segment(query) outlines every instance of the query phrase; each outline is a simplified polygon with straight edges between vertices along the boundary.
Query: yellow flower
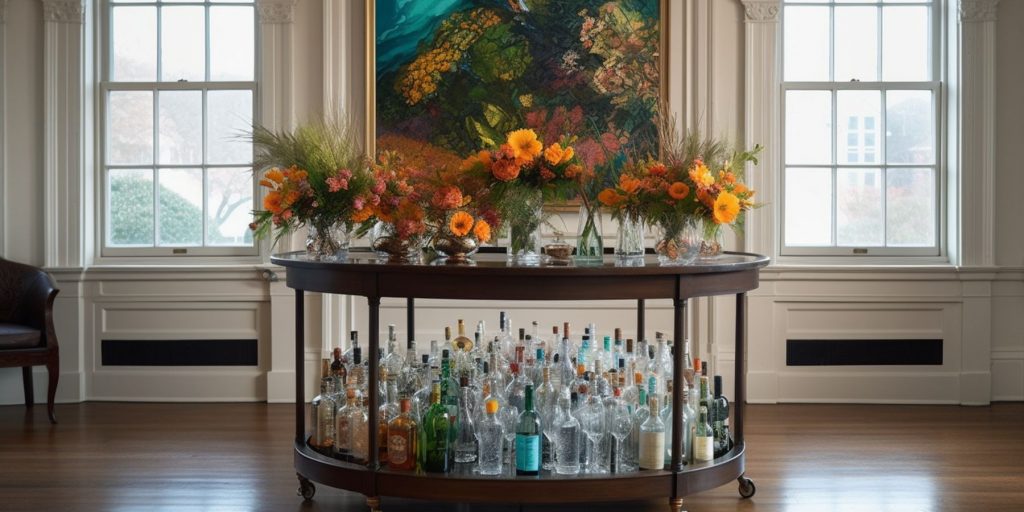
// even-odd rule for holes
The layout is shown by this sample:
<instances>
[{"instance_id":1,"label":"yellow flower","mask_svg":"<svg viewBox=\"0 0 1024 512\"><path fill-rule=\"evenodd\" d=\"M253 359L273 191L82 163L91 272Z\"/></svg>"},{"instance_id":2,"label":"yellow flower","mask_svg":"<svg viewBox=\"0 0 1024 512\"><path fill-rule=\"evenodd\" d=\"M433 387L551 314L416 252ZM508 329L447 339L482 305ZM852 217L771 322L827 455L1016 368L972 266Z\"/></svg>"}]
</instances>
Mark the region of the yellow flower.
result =
<instances>
[{"instance_id":1,"label":"yellow flower","mask_svg":"<svg viewBox=\"0 0 1024 512\"><path fill-rule=\"evenodd\" d=\"M530 162L541 154L543 147L542 143L538 139L537 135L532 129L521 129L509 133L507 141L508 145L512 148L514 157L521 165Z\"/></svg>"},{"instance_id":2,"label":"yellow flower","mask_svg":"<svg viewBox=\"0 0 1024 512\"><path fill-rule=\"evenodd\" d=\"M563 160L565 152L558 142L547 147L544 151L544 156L547 162L551 165L557 165Z\"/></svg>"},{"instance_id":3,"label":"yellow flower","mask_svg":"<svg viewBox=\"0 0 1024 512\"><path fill-rule=\"evenodd\" d=\"M738 198L734 195L728 192L722 191L714 201L713 216L716 223L721 224L732 224L736 219L740 211L740 203Z\"/></svg>"},{"instance_id":4,"label":"yellow flower","mask_svg":"<svg viewBox=\"0 0 1024 512\"><path fill-rule=\"evenodd\" d=\"M478 219L473 229L474 234L477 238L480 243L485 243L489 241L491 237L491 229L490 225L487 221L483 219Z\"/></svg>"},{"instance_id":5,"label":"yellow flower","mask_svg":"<svg viewBox=\"0 0 1024 512\"><path fill-rule=\"evenodd\" d=\"M689 171L689 176L697 187L709 187L715 183L715 178L702 160L696 160Z\"/></svg>"},{"instance_id":6,"label":"yellow flower","mask_svg":"<svg viewBox=\"0 0 1024 512\"><path fill-rule=\"evenodd\" d=\"M464 211L459 211L452 215L449 224L449 229L455 236L460 237L466 236L470 231L473 225L474 220L471 214Z\"/></svg>"},{"instance_id":7,"label":"yellow flower","mask_svg":"<svg viewBox=\"0 0 1024 512\"><path fill-rule=\"evenodd\" d=\"M524 108L531 108L533 103L533 94L525 94L519 96L519 100L521 104Z\"/></svg>"}]
</instances>

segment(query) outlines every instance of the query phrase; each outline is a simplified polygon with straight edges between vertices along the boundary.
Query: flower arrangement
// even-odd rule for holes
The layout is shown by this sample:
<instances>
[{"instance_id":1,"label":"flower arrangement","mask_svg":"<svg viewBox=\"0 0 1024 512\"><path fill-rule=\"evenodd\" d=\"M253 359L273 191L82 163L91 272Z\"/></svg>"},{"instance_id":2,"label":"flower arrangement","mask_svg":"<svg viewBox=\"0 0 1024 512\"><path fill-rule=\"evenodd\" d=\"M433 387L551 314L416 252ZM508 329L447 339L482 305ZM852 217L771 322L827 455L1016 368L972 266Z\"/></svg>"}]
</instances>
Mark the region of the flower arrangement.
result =
<instances>
[{"instance_id":1,"label":"flower arrangement","mask_svg":"<svg viewBox=\"0 0 1024 512\"><path fill-rule=\"evenodd\" d=\"M356 210L356 201L371 185L371 177L366 167L365 158L349 122L340 116L328 116L303 125L292 131L276 132L263 127L256 126L250 135L256 150L254 169L264 173L258 183L267 190L263 202L263 209L254 211L254 219L250 226L256 237L266 237L276 231L275 241L285 234L302 227L310 228L310 240L306 245L311 254L324 257L347 249L349 233L356 223L352 218ZM341 231L341 240L332 235L335 231Z\"/></svg>"},{"instance_id":2,"label":"flower arrangement","mask_svg":"<svg viewBox=\"0 0 1024 512\"><path fill-rule=\"evenodd\" d=\"M372 184L363 195L355 199L356 210L353 216L353 220L362 222L364 232L375 226L377 230L371 243L373 249L388 256L390 261L403 261L417 259L427 234L426 211L422 203L424 196L416 187L423 178L423 171L416 167L405 165L403 157L395 152L385 151L380 153L372 166Z\"/></svg>"},{"instance_id":3,"label":"flower arrangement","mask_svg":"<svg viewBox=\"0 0 1024 512\"><path fill-rule=\"evenodd\" d=\"M430 235L432 248L451 263L465 263L467 257L476 252L481 245L491 240L491 226L499 221L494 209L486 205L487 192L480 180L469 174L456 170L452 171L447 169L435 173L431 179L425 179L421 185L429 199L425 204L427 224Z\"/></svg>"}]
</instances>

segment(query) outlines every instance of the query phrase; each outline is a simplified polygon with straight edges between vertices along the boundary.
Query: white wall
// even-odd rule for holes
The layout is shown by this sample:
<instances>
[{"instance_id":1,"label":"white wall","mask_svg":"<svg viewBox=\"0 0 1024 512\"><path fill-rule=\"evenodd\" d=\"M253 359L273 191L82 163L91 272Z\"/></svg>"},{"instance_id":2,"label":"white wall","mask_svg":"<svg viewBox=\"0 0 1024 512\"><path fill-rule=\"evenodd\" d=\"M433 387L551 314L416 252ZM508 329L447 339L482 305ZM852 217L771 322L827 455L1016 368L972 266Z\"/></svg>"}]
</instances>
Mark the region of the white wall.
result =
<instances>
[{"instance_id":1,"label":"white wall","mask_svg":"<svg viewBox=\"0 0 1024 512\"><path fill-rule=\"evenodd\" d=\"M996 245L996 267L967 273L953 268L937 271L880 268L860 271L776 266L764 275L762 288L751 296L750 338L751 398L760 401L922 401L980 403L992 399L1024 400L1024 278L1017 269L1024 266L1024 205L1015 194L1024 187L1016 141L1024 130L1024 98L1019 94L1024 64L1012 50L1023 47L1024 2L1002 1L998 10ZM100 268L54 270L63 289L58 309L58 329L62 345L61 400L102 399L224 399L289 401L293 393L292 345L294 294L280 282L266 283L251 266L199 270L159 268L114 269ZM21 261L43 264L43 66L42 9L40 0L9 0L2 28L6 141L3 198L3 256ZM672 3L669 95L675 109L689 125L738 139L744 134L745 96L744 9L739 0L695 0ZM157 308L180 322L152 325L133 324L132 336L199 336L195 329L182 328L181 309L203 316L194 304L245 312L224 329L255 334L261 342L261 365L253 371L103 368L96 365L96 345L103 336L120 336L108 321L116 310ZM358 115L363 102L363 3L345 0L298 0L291 29L291 105L293 121L316 115L332 97ZM932 334L946 338L948 357L943 367L808 371L784 367L781 345L787 336L813 330L824 325L824 335L849 336ZM709 354L728 378L732 360L732 300L694 302L696 350ZM620 325L630 331L634 317L631 304L603 303L590 310L535 309L538 304L519 304L513 313L518 326L536 317L543 325L562 318L580 323L600 312L602 329ZM426 341L453 318L484 319L492 326L502 304L427 303L417 316ZM321 320L319 296L307 297L307 397L319 354ZM991 393L987 375L965 375L961 362L972 354L976 332L991 342ZM338 300L335 334L364 323L365 300ZM19 403L21 393L17 370L0 370L0 403ZM648 329L670 330L670 314L654 303ZM386 302L381 323L405 321L401 305ZM614 226L607 222L605 235L613 235ZM325 44L333 52L325 64ZM734 247L742 247L743 240L730 240ZM166 293L171 282L178 292Z\"/></svg>"}]
</instances>

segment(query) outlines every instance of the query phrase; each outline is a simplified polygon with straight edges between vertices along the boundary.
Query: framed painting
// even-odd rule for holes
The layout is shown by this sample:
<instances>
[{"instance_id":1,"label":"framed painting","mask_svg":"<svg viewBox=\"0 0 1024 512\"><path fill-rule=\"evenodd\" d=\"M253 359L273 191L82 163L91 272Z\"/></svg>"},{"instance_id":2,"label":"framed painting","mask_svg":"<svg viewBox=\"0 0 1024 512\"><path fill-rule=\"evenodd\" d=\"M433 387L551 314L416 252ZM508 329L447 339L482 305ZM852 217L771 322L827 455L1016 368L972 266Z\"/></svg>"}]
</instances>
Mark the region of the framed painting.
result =
<instances>
[{"instance_id":1,"label":"framed painting","mask_svg":"<svg viewBox=\"0 0 1024 512\"><path fill-rule=\"evenodd\" d=\"M418 165L457 166L466 155L504 142L507 132L524 127L534 129L546 144L564 135L575 137L574 147L586 164L596 169L622 159L624 155L643 157L660 153L655 116L666 84L665 25L668 18L667 0L369 0L367 6L367 149L397 149Z\"/></svg>"}]
</instances>

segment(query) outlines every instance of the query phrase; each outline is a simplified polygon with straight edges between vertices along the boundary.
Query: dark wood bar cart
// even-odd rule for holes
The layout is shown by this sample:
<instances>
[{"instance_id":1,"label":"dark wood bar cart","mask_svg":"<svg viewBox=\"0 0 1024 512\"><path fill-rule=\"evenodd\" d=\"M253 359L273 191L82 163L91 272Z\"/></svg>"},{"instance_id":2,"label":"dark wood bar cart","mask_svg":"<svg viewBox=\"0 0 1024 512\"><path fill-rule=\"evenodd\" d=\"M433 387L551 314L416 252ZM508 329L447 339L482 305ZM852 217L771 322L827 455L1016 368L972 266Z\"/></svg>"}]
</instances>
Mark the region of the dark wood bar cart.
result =
<instances>
[{"instance_id":1,"label":"dark wood bar cart","mask_svg":"<svg viewBox=\"0 0 1024 512\"><path fill-rule=\"evenodd\" d=\"M377 262L372 253L352 252L343 262L313 262L300 252L273 256L272 262L287 268L287 285L295 290L296 326L295 340L296 384L294 462L303 498L311 499L315 491L313 482L364 494L372 511L380 510L380 496L468 503L559 503L646 500L666 497L673 512L681 511L684 497L738 480L740 495L747 499L755 493L754 483L745 476L745 445L744 441L746 292L758 288L759 269L769 263L765 256L743 253L727 253L718 258L685 266L661 266L650 255L643 266L617 266L613 257L596 266L514 266L506 263L504 255L480 254L471 265L392 264ZM735 380L731 428L736 442L733 450L711 462L686 465L682 459L682 385L673 388L672 461L664 470L620 474L563 476L545 474L527 477L393 472L378 465L377 413L369 413L369 465L353 464L320 454L307 445L304 381L304 295L305 291L366 296L369 306L368 354L377 354L380 343L379 309L382 297L407 298L408 334L414 333L414 299L419 298L485 300L637 300L637 332L644 332L645 299L669 299L673 301L675 341L684 339L687 298L721 295L736 295ZM676 379L683 375L684 352L676 349L673 360ZM369 364L369 387L374 390L378 380L377 364ZM369 412L378 410L378 393L369 393Z\"/></svg>"}]
</instances>

